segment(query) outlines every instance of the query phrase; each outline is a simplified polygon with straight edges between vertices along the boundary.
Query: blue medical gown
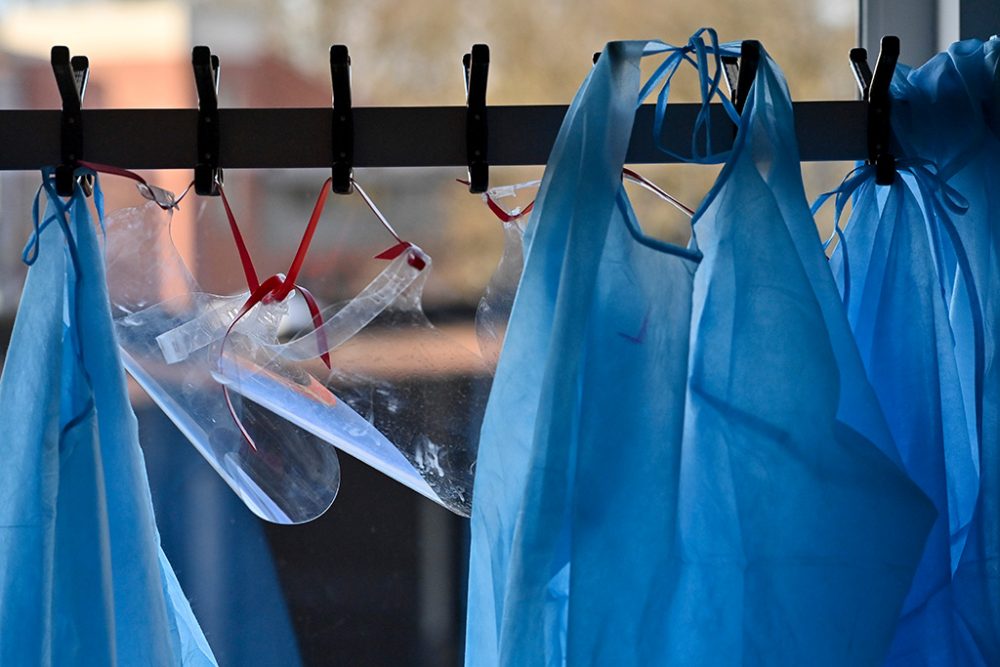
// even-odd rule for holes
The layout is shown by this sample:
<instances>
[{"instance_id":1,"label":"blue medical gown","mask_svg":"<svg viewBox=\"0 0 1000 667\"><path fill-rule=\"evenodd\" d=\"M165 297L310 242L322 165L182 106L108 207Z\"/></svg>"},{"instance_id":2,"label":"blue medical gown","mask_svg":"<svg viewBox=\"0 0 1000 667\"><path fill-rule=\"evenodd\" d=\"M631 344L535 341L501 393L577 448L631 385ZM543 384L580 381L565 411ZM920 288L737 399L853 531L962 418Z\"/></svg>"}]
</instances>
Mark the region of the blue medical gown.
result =
<instances>
[{"instance_id":1,"label":"blue medical gown","mask_svg":"<svg viewBox=\"0 0 1000 667\"><path fill-rule=\"evenodd\" d=\"M958 42L917 69L899 67L893 82L893 127L902 155L918 157L933 164L938 174L967 201L967 212L952 217L971 269L971 286L952 255L938 245L945 297L948 304L968 421L979 423L978 451L973 452L973 462L978 471L978 484L960 484L949 471L949 498L962 513L953 517L951 531L958 548L952 555L953 634L958 665L1000 665L1000 364L997 359L997 332L1000 328L1000 160L1000 84L1000 38L987 41L969 40ZM970 306L970 294L980 302L982 325L977 327ZM982 360L975 359L976 335L982 336Z\"/></svg>"},{"instance_id":2,"label":"blue medical gown","mask_svg":"<svg viewBox=\"0 0 1000 667\"><path fill-rule=\"evenodd\" d=\"M901 170L901 174L890 187L876 186L872 168L866 168L854 199L853 210L842 242L832 262L848 306L849 317L863 360L900 453L905 470L934 503L938 513L903 609L886 665L910 665L920 655L920 664L944 665L961 664L956 647L961 638L954 633L952 574L964 544L979 474L972 455L975 450L975 425L968 422L949 314L935 257L948 248L934 248L934 239L943 244L947 234L930 233L939 223L931 207L921 207L918 197L922 191L914 178L926 179L930 172Z\"/></svg>"},{"instance_id":3,"label":"blue medical gown","mask_svg":"<svg viewBox=\"0 0 1000 667\"><path fill-rule=\"evenodd\" d=\"M0 460L0 660L2 665L215 665L213 656L159 544L142 457L111 322L102 260L94 227L79 187L66 205L59 201L48 182L46 219L55 218L39 233L37 260L28 272L0 385Z\"/></svg>"},{"instance_id":4,"label":"blue medical gown","mask_svg":"<svg viewBox=\"0 0 1000 667\"><path fill-rule=\"evenodd\" d=\"M678 588L673 612L678 664L838 665L877 664L888 648L897 617L935 513L926 498L899 468L898 453L865 373L803 194L790 97L778 67L764 55L749 94L733 152L694 224L705 258L696 273L689 380L681 464Z\"/></svg>"},{"instance_id":5,"label":"blue medical gown","mask_svg":"<svg viewBox=\"0 0 1000 667\"><path fill-rule=\"evenodd\" d=\"M642 237L622 192L621 175L640 87L639 59L656 43L618 42L609 44L572 103L550 158L528 232L526 261L484 423L475 485L466 660L469 665L877 664L884 654L935 511L899 468L898 456L857 352L803 194L789 96L775 64L764 54L740 127L736 147L693 223L698 245L684 250Z\"/></svg>"},{"instance_id":6,"label":"blue medical gown","mask_svg":"<svg viewBox=\"0 0 1000 667\"><path fill-rule=\"evenodd\" d=\"M639 85L638 59L643 43L610 44L609 53L584 85L568 115L536 205L546 212L529 226L527 264L518 292L491 396L477 466L472 522L467 665L577 663L580 652L601 661L636 661L659 646L667 617L660 605L668 599L661 570L671 560L678 454L670 445L681 437L691 290L698 254L642 235L621 184L621 171ZM620 122L608 126L608 145L589 142L579 128L595 96L606 98ZM609 97L613 71L634 89L631 96ZM572 164L600 166L575 174ZM582 603L591 607L581 613L573 608Z\"/></svg>"}]
</instances>

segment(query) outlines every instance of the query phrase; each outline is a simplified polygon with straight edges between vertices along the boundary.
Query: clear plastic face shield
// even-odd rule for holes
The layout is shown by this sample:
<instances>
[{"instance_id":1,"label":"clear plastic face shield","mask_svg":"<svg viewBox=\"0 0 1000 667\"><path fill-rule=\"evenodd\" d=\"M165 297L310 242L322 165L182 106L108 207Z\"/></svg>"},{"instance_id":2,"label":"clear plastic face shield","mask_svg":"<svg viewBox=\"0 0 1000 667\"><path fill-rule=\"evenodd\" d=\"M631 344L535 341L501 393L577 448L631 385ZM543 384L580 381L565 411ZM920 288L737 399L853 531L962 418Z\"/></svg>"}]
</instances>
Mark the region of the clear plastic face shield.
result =
<instances>
[{"instance_id":1,"label":"clear plastic face shield","mask_svg":"<svg viewBox=\"0 0 1000 667\"><path fill-rule=\"evenodd\" d=\"M482 194L483 201L502 226L503 234L503 249L500 261L488 283L477 307L475 325L480 351L484 360L491 369L495 369L498 361L517 288L523 271L524 259L523 238L528 219L534 203L532 198L540 184L539 179L513 185L496 187Z\"/></svg>"},{"instance_id":2,"label":"clear plastic face shield","mask_svg":"<svg viewBox=\"0 0 1000 667\"><path fill-rule=\"evenodd\" d=\"M106 218L106 263L114 324L126 369L254 513L274 523L295 524L320 516L332 503L339 488L340 470L335 450L320 438L264 407L236 396L232 403L242 427L252 434L256 450L250 446L228 410L221 387L213 377L213 337L206 332L222 327L223 333L249 295L222 296L203 292L181 259L170 238L171 212L150 201L143 206L115 211ZM275 338L286 303L263 304L237 325L239 330L253 331L256 336Z\"/></svg>"},{"instance_id":3,"label":"clear plastic face shield","mask_svg":"<svg viewBox=\"0 0 1000 667\"><path fill-rule=\"evenodd\" d=\"M492 377L482 358L446 337L427 320L420 302L432 259L418 247L401 240L361 188L355 189L398 243L376 257L389 263L369 284L352 300L319 310L311 296L290 277L274 276L242 295L215 295L202 292L170 241L168 212L153 204L112 213L107 222L107 259L116 327L129 371L257 515L272 521L291 524L317 517L333 502L339 482L336 447L460 515L469 515L479 430ZM279 335L282 323L297 298L309 301L314 326L288 339ZM323 194L309 226L312 230L322 208Z\"/></svg>"}]
</instances>

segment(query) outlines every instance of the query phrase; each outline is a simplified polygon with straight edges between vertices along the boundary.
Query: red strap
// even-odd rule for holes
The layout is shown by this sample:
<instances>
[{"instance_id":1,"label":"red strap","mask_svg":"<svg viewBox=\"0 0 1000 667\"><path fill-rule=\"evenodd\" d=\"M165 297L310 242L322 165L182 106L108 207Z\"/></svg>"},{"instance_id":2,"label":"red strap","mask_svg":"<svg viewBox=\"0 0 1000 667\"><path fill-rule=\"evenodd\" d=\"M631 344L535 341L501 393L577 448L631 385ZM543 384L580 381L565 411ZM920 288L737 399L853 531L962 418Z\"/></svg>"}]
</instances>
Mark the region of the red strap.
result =
<instances>
[{"instance_id":1,"label":"red strap","mask_svg":"<svg viewBox=\"0 0 1000 667\"><path fill-rule=\"evenodd\" d=\"M510 222L518 219L529 213L533 209L534 203L534 199L526 206L516 214L512 214L499 205L488 192L484 194L487 205L494 214L503 222Z\"/></svg>"},{"instance_id":2,"label":"red strap","mask_svg":"<svg viewBox=\"0 0 1000 667\"><path fill-rule=\"evenodd\" d=\"M406 250L412 246L409 242L401 241L373 257L376 259L393 260L402 254Z\"/></svg>"},{"instance_id":3,"label":"red strap","mask_svg":"<svg viewBox=\"0 0 1000 667\"><path fill-rule=\"evenodd\" d=\"M535 202L533 200L516 214L512 214L498 204L487 191L483 196L490 210L503 222L511 222L520 218L528 214L533 208ZM471 183L467 180L461 179L455 179L459 184L468 185Z\"/></svg>"},{"instance_id":4,"label":"red strap","mask_svg":"<svg viewBox=\"0 0 1000 667\"><path fill-rule=\"evenodd\" d=\"M409 242L400 240L398 243L376 255L374 259L392 260L398 257L413 245ZM426 263L418 254L414 253L408 259L408 263L419 271L421 271L426 267Z\"/></svg>"},{"instance_id":5,"label":"red strap","mask_svg":"<svg viewBox=\"0 0 1000 667\"><path fill-rule=\"evenodd\" d=\"M293 288L297 288L302 294L308 306L314 326L318 329L317 342L321 357L328 369L331 365L321 313L317 301L308 290L295 283L295 279L299 273L329 192L332 179L326 179L300 245L287 276L274 275L261 284L258 278L248 250L221 184L219 190L244 269L251 295L226 333L227 337L234 324L246 314L253 306L262 301L283 301Z\"/></svg>"},{"instance_id":6,"label":"red strap","mask_svg":"<svg viewBox=\"0 0 1000 667\"><path fill-rule=\"evenodd\" d=\"M314 233L322 207L329 189L329 179L324 184L320 197L294 260L288 276L274 275L260 283L244 240L221 184L219 189L233 236L239 252L244 271L251 294L227 330L220 348L220 358L224 353L225 344L237 322L245 316L253 307L265 299L282 301L290 292L293 285L301 291L312 316L312 321L317 330L317 344L326 368L332 368L327 346L322 316L318 305L311 292L294 284L294 280L304 260L304 256ZM224 397L231 416L246 441L254 451L258 451L255 442L236 413L227 385L223 384Z\"/></svg>"},{"instance_id":7,"label":"red strap","mask_svg":"<svg viewBox=\"0 0 1000 667\"><path fill-rule=\"evenodd\" d=\"M628 178L644 187L657 195L685 213L688 217L694 217L695 211L691 209L661 188L636 172L627 168L623 168L623 178Z\"/></svg>"},{"instance_id":8,"label":"red strap","mask_svg":"<svg viewBox=\"0 0 1000 667\"><path fill-rule=\"evenodd\" d=\"M229 223L238 251L248 286L252 292L259 286L259 281L250 255L224 191L220 183L219 189ZM152 193L153 187L144 178L132 171L110 165L84 161L79 161L79 165L97 172L128 178L144 186ZM170 208L154 198L153 201L166 210Z\"/></svg>"},{"instance_id":9,"label":"red strap","mask_svg":"<svg viewBox=\"0 0 1000 667\"><path fill-rule=\"evenodd\" d=\"M260 284L253 262L223 188L221 182L218 186L220 195L226 212L229 224L239 255L248 286L251 292L256 291Z\"/></svg>"},{"instance_id":10,"label":"red strap","mask_svg":"<svg viewBox=\"0 0 1000 667\"><path fill-rule=\"evenodd\" d=\"M306 254L316 229L332 185L332 176L324 182L298 249L291 265L287 273L287 279L284 284L277 289L274 295L278 300L283 300L291 290L304 262Z\"/></svg>"},{"instance_id":11,"label":"red strap","mask_svg":"<svg viewBox=\"0 0 1000 667\"><path fill-rule=\"evenodd\" d=\"M77 161L78 165L96 172L128 178L140 184L146 188L152 198L152 201L165 210L176 207L177 199L168 204L156 197L154 189L143 177L136 173L129 170L114 166L86 161ZM164 191L158 188L154 188L157 190Z\"/></svg>"},{"instance_id":12,"label":"red strap","mask_svg":"<svg viewBox=\"0 0 1000 667\"><path fill-rule=\"evenodd\" d=\"M243 318L252 308L283 283L283 279L278 274L270 277L252 291L251 295L241 308L236 317L227 329L220 346L220 359L224 357L225 345L233 329L239 320ZM235 411L227 385L222 385L225 400L231 416L246 441L254 451L258 450L252 437L243 425L242 421Z\"/></svg>"},{"instance_id":13,"label":"red strap","mask_svg":"<svg viewBox=\"0 0 1000 667\"><path fill-rule=\"evenodd\" d=\"M300 271L330 190L331 179L326 179L304 235L287 276L275 275L260 283L253 261L221 183L219 185L219 191L251 294L227 329L220 348L220 357L224 352L225 344L235 326L254 306L263 301L284 300L294 287L301 292L310 312L313 324L317 331L317 342L321 358L328 369L331 365L321 311L315 298L308 290L294 282ZM153 188L138 174L118 167L88 162L78 162L82 166L95 171L128 178L142 184L153 195ZM231 416L248 444L256 451L257 447L235 411L227 386L223 384L224 396ZM178 199L167 207L154 196L154 201L164 209L176 206Z\"/></svg>"}]
</instances>

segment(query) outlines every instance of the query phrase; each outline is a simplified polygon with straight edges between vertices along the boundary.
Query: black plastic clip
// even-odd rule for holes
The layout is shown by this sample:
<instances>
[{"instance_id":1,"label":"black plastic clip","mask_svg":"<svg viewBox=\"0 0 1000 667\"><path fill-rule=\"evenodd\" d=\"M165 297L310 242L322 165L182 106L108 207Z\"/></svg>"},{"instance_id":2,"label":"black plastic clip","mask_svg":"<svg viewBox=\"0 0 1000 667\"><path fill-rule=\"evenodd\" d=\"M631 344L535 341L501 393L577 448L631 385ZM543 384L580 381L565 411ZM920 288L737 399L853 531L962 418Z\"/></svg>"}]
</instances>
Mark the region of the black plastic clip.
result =
<instances>
[{"instance_id":1,"label":"black plastic clip","mask_svg":"<svg viewBox=\"0 0 1000 667\"><path fill-rule=\"evenodd\" d=\"M746 40L741 43L740 57L727 55L721 57L724 77L730 92L730 99L737 113L741 115L743 111L756 75L760 60L761 46L760 42L755 40ZM734 128L734 136L738 133L739 129L738 123Z\"/></svg>"},{"instance_id":2,"label":"black plastic clip","mask_svg":"<svg viewBox=\"0 0 1000 667\"><path fill-rule=\"evenodd\" d=\"M869 66L867 50L863 48L852 48L849 55L852 68L861 97L867 104L868 164L875 166L877 185L889 185L894 182L896 174L896 161L891 152L891 98L889 88L899 55L900 45L898 37L885 35L880 42L880 51L874 73Z\"/></svg>"},{"instance_id":3,"label":"black plastic clip","mask_svg":"<svg viewBox=\"0 0 1000 667\"><path fill-rule=\"evenodd\" d=\"M475 44L470 53L464 54L463 63L465 71L467 102L466 137L469 190L473 193L483 193L488 189L489 173L487 147L488 143L486 94L490 56L488 44Z\"/></svg>"},{"instance_id":4,"label":"black plastic clip","mask_svg":"<svg viewBox=\"0 0 1000 667\"><path fill-rule=\"evenodd\" d=\"M735 104L737 95L739 75L739 56L723 55L721 58L725 80L730 92L730 100Z\"/></svg>"},{"instance_id":5,"label":"black plastic clip","mask_svg":"<svg viewBox=\"0 0 1000 667\"><path fill-rule=\"evenodd\" d=\"M333 45L330 49L330 63L332 82L333 100L332 151L333 160L332 169L332 192L340 194L350 194L353 190L354 132L350 72L351 59L346 45Z\"/></svg>"},{"instance_id":6,"label":"black plastic clip","mask_svg":"<svg viewBox=\"0 0 1000 667\"><path fill-rule=\"evenodd\" d=\"M212 54L208 46L195 46L192 53L192 62L198 98L197 158L194 172L195 190L198 195L207 196L219 196L219 185L223 180L223 173L219 165L220 139L218 92L220 65L219 57Z\"/></svg>"},{"instance_id":7,"label":"black plastic clip","mask_svg":"<svg viewBox=\"0 0 1000 667\"><path fill-rule=\"evenodd\" d=\"M733 101L737 113L742 114L749 96L750 90L756 77L761 55L761 43L756 40L744 40L741 45L741 52L738 73L737 84Z\"/></svg>"},{"instance_id":8,"label":"black plastic clip","mask_svg":"<svg viewBox=\"0 0 1000 667\"><path fill-rule=\"evenodd\" d=\"M867 51L865 48L851 48L849 55L852 69L859 91L862 100L868 101L868 93L872 79L872 72L869 66Z\"/></svg>"},{"instance_id":9,"label":"black plastic clip","mask_svg":"<svg viewBox=\"0 0 1000 667\"><path fill-rule=\"evenodd\" d=\"M65 46L54 46L51 50L51 63L62 103L61 124L61 162L55 169L55 184L57 193L61 196L72 196L74 188L74 175L76 164L83 156L83 138L82 105L89 77L89 62L86 56L75 56L71 58L69 49ZM92 190L89 180L82 183L85 193L89 196Z\"/></svg>"},{"instance_id":10,"label":"black plastic clip","mask_svg":"<svg viewBox=\"0 0 1000 667\"><path fill-rule=\"evenodd\" d=\"M876 183L880 185L891 185L896 179L896 160L891 151L891 103L890 86L898 59L900 50L900 39L895 36L884 36L881 41L879 54L867 92L868 110L868 163L875 166Z\"/></svg>"}]
</instances>

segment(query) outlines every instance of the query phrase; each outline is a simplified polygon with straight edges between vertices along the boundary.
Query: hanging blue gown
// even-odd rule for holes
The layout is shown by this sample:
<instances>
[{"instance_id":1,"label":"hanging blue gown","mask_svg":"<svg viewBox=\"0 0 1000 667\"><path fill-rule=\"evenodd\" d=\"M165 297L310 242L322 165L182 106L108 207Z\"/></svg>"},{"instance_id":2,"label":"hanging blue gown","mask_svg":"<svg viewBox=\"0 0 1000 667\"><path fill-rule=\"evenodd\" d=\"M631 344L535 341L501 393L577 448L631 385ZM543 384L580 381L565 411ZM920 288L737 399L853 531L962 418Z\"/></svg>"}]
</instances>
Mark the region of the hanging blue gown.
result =
<instances>
[{"instance_id":1,"label":"hanging blue gown","mask_svg":"<svg viewBox=\"0 0 1000 667\"><path fill-rule=\"evenodd\" d=\"M526 240L526 261L482 430L473 506L466 661L468 665L877 664L884 654L934 514L926 498L898 468L898 455L860 361L802 191L790 100L779 71L764 53L727 165L693 221L698 243L684 250L642 236L622 190L621 174L640 91L640 58L651 53L706 55L697 35L681 50L656 42L610 42L573 101L551 154Z\"/></svg>"},{"instance_id":2,"label":"hanging blue gown","mask_svg":"<svg viewBox=\"0 0 1000 667\"><path fill-rule=\"evenodd\" d=\"M963 548L978 483L978 470L972 453L976 450L975 425L968 418L949 312L937 258L957 255L947 240L947 228L955 229L943 206L933 203L931 191L940 185L927 168L901 160L898 179L889 187L875 185L873 166L856 169L839 191L840 204L853 193L853 208L848 226L831 262L842 290L857 344L909 476L935 504L938 514L903 608L886 665L960 665L962 633L955 631L952 575Z\"/></svg>"},{"instance_id":3,"label":"hanging blue gown","mask_svg":"<svg viewBox=\"0 0 1000 667\"><path fill-rule=\"evenodd\" d=\"M803 193L790 97L778 67L763 52L732 154L694 224L705 257L696 276L689 385L681 464L680 582L673 614L681 664L875 665L885 653L935 511L899 468L899 455L861 363Z\"/></svg>"},{"instance_id":4,"label":"hanging blue gown","mask_svg":"<svg viewBox=\"0 0 1000 667\"><path fill-rule=\"evenodd\" d=\"M185 665L215 665L214 658L167 561L160 549L143 461L111 322L101 254L86 200L79 186L65 204L55 193L50 170L44 173L46 212L28 253L33 255L0 384L0 420L5 434L0 439L0 636L0 665Z\"/></svg>"},{"instance_id":5,"label":"hanging blue gown","mask_svg":"<svg viewBox=\"0 0 1000 667\"><path fill-rule=\"evenodd\" d=\"M959 243L952 243L946 230L931 228L943 293L948 304L958 368L968 421L979 426L971 457L979 479L971 481L955 476L953 466L948 466L948 500L956 510L951 517L952 615L950 648L936 635L913 640L927 652L927 664L1000 665L1000 364L997 359L997 333L1000 329L1000 163L1000 38L987 41L971 40L958 42L917 69L898 68L893 84L893 128L902 155L913 156L932 164L937 177L965 200L966 212L951 216ZM948 194L943 187L930 193L932 202L948 203ZM949 246L959 245L967 257L967 271ZM949 649L955 657L953 663L933 658Z\"/></svg>"}]
</instances>

